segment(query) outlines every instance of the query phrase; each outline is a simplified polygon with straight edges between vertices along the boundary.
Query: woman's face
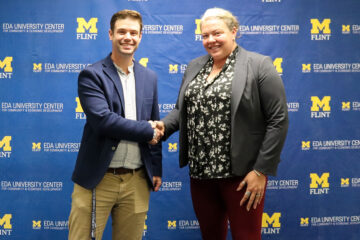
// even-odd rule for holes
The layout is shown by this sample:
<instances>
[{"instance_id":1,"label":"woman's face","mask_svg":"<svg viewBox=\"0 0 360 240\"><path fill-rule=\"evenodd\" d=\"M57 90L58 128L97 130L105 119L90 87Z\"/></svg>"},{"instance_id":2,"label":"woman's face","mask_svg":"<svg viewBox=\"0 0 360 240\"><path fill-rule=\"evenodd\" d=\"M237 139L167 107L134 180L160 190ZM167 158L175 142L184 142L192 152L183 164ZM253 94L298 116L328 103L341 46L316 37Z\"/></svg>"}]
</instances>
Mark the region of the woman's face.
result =
<instances>
[{"instance_id":1,"label":"woman's face","mask_svg":"<svg viewBox=\"0 0 360 240\"><path fill-rule=\"evenodd\" d=\"M235 40L236 34L236 29L230 30L223 20L216 18L211 18L209 19L205 19L202 23L201 28L203 41L203 45L206 50L213 58L215 62L223 60L227 58L235 48L236 44Z\"/></svg>"}]
</instances>

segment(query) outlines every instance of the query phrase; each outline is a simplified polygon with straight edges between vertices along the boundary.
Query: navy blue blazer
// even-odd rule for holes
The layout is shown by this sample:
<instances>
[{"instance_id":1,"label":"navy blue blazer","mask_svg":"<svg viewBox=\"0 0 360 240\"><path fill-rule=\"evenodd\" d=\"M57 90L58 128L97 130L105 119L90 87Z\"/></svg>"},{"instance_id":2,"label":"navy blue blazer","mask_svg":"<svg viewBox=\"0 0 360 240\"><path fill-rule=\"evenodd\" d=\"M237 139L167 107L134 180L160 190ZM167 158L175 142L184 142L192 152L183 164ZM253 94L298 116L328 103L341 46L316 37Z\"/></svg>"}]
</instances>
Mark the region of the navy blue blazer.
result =
<instances>
[{"instance_id":1,"label":"navy blue blazer","mask_svg":"<svg viewBox=\"0 0 360 240\"><path fill-rule=\"evenodd\" d=\"M87 68L80 72L78 79L78 93L82 107L87 117L82 136L81 144L72 178L74 182L87 189L93 189L101 181L107 170L119 143L122 140L134 141L139 143L141 158L145 168L150 186L152 186L152 176L162 176L162 161L161 144L152 147L148 142L153 138L153 129L147 120L159 120L159 115L157 85L157 77L155 73L134 61L134 70L136 90L137 121L125 118L123 90L119 76L115 67L111 59L111 54L104 59L87 67Z\"/></svg>"}]
</instances>

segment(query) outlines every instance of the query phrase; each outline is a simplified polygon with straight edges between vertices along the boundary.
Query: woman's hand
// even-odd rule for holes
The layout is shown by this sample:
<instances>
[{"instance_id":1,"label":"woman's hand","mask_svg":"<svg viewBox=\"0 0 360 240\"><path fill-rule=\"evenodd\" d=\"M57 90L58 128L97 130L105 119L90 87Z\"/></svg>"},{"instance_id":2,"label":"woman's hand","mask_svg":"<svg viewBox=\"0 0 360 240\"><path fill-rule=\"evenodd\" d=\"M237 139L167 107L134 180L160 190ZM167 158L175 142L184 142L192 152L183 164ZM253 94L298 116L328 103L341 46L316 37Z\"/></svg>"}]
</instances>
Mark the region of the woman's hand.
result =
<instances>
[{"instance_id":1,"label":"woman's hand","mask_svg":"<svg viewBox=\"0 0 360 240\"><path fill-rule=\"evenodd\" d=\"M265 188L266 182L266 176L262 174L257 171L253 170L253 171L249 172L240 184L236 190L239 191L246 186L246 191L244 195L244 196L240 202L240 206L244 205L247 201L247 205L246 207L247 211L250 211L250 209L253 205L254 210L259 205L264 195Z\"/></svg>"}]
</instances>

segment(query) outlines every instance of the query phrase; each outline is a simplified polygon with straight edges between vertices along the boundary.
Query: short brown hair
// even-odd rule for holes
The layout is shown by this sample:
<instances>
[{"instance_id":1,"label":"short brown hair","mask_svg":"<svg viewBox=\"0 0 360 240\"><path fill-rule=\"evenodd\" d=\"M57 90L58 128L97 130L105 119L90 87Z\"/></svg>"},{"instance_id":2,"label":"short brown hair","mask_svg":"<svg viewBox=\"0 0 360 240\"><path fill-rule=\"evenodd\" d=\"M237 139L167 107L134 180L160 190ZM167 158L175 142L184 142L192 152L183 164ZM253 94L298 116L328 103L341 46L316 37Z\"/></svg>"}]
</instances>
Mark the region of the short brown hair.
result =
<instances>
[{"instance_id":1,"label":"short brown hair","mask_svg":"<svg viewBox=\"0 0 360 240\"><path fill-rule=\"evenodd\" d=\"M114 14L111 19L110 24L111 31L114 31L115 26L115 22L119 19L133 18L134 19L139 21L140 27L140 33L142 32L142 28L143 26L142 21L142 17L140 13L134 10L132 10L124 9Z\"/></svg>"}]
</instances>

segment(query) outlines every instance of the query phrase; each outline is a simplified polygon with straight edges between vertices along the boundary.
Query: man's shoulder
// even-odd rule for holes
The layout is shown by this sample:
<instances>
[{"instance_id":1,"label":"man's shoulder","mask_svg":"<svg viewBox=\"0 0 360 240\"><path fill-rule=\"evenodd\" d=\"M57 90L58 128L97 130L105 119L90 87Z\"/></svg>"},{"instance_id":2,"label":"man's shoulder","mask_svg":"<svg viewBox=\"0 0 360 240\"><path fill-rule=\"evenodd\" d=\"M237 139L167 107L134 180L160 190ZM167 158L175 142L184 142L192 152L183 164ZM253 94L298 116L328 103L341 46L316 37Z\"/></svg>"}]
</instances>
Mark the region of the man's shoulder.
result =
<instances>
[{"instance_id":1,"label":"man's shoulder","mask_svg":"<svg viewBox=\"0 0 360 240\"><path fill-rule=\"evenodd\" d=\"M134 61L134 71L139 71L145 73L143 74L147 74L152 77L157 77L156 72L149 68L144 66L138 62L136 61Z\"/></svg>"},{"instance_id":2,"label":"man's shoulder","mask_svg":"<svg viewBox=\"0 0 360 240\"><path fill-rule=\"evenodd\" d=\"M85 69L89 70L93 70L94 71L102 69L103 67L109 64L109 59L110 57L108 56L98 61L87 66Z\"/></svg>"},{"instance_id":3,"label":"man's shoulder","mask_svg":"<svg viewBox=\"0 0 360 240\"><path fill-rule=\"evenodd\" d=\"M91 81L102 81L105 79L107 79L106 75L110 76L109 75L108 71L105 69L111 67L108 65L113 63L111 61L110 63L108 57L105 58L100 60L96 62L91 64L86 67L79 73L78 80L82 82L83 81L87 81L91 79Z\"/></svg>"}]
</instances>

